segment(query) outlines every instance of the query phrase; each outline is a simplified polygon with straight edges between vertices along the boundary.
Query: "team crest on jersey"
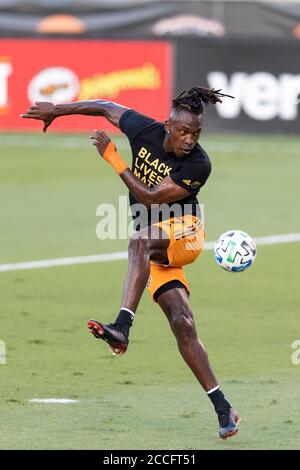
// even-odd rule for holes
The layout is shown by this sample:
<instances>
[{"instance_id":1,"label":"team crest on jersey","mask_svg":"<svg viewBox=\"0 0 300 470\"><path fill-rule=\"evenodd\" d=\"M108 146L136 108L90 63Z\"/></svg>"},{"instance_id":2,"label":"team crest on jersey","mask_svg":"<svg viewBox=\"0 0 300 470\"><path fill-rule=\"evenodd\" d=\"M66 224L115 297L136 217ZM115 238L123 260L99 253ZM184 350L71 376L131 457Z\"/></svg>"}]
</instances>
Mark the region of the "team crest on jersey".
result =
<instances>
[{"instance_id":1,"label":"team crest on jersey","mask_svg":"<svg viewBox=\"0 0 300 470\"><path fill-rule=\"evenodd\" d=\"M195 181L191 183L191 188L194 189L200 186L201 184L201 182Z\"/></svg>"},{"instance_id":2,"label":"team crest on jersey","mask_svg":"<svg viewBox=\"0 0 300 470\"><path fill-rule=\"evenodd\" d=\"M189 186L191 185L191 180L189 179L185 179L181 181L184 181L182 182Z\"/></svg>"}]
</instances>

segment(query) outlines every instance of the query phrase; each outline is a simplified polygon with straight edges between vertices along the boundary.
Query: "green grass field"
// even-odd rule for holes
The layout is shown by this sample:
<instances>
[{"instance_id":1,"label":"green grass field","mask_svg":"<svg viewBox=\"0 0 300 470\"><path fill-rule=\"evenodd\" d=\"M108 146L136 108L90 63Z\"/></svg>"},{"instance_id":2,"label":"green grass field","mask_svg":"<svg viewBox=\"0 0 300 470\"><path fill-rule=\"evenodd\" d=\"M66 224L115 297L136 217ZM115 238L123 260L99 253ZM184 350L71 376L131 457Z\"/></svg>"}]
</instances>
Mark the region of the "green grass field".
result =
<instances>
[{"instance_id":1,"label":"green grass field","mask_svg":"<svg viewBox=\"0 0 300 470\"><path fill-rule=\"evenodd\" d=\"M300 449L299 396L300 365L291 364L292 342L300 338L299 319L300 291L300 243L258 246L257 260L249 271L238 274L226 273L216 265L211 251L205 251L198 262L186 269L192 290L191 301L199 334L208 349L211 361L224 391L243 418L238 435L224 442L219 439L217 420L209 401L178 353L175 341L161 311L145 293L132 330L130 347L124 357L113 357L106 346L89 336L85 323L91 317L111 322L118 311L127 262L123 261L7 272L0 272L0 339L6 343L8 363L0 365L0 408L1 424L0 449L252 449ZM47 135L0 134L0 264L111 252L126 250L127 240L98 240L96 236L96 208L101 202L117 202L119 194L126 194L126 189L107 164L100 162L87 137L54 135L51 131ZM201 191L199 199L205 206L207 241L215 240L220 233L233 228L242 229L255 236L300 232L299 206L300 138L279 136L228 136L204 136L202 142L211 157L214 171L206 187ZM30 398L75 398L78 403L64 405L29 403ZM129 156L127 143L120 137L116 139L120 152Z\"/></svg>"}]
</instances>

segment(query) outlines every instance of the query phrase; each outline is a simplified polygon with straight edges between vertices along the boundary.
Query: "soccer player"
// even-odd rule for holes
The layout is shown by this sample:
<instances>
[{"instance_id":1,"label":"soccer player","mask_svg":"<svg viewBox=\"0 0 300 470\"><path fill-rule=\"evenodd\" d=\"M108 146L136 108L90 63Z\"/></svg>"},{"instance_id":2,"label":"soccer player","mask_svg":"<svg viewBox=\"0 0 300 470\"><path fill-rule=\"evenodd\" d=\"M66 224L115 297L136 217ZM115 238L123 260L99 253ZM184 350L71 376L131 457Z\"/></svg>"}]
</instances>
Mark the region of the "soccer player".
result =
<instances>
[{"instance_id":1,"label":"soccer player","mask_svg":"<svg viewBox=\"0 0 300 470\"><path fill-rule=\"evenodd\" d=\"M101 100L86 101L55 105L48 102L37 102L21 117L44 120L44 133L53 120L61 116L74 114L103 116L127 136L131 145L133 161L131 170L118 153L115 146L104 132L97 130L92 133L91 140L104 160L111 164L130 191L130 201L137 228L129 242L129 262L121 308L114 323L104 324L96 320L89 320L88 327L96 338L106 341L115 354L125 354L129 341L129 332L141 297L146 285L153 299L163 310L177 341L179 351L212 402L219 420L219 436L224 439L237 433L239 416L224 396L210 365L205 347L198 337L189 300L189 286L182 267L195 261L202 251L204 242L204 229L202 217L196 196L211 173L211 163L205 151L198 143L203 124L203 116L206 105L219 103L224 95L218 90L195 86L174 99L169 117L164 124L118 104ZM146 207L146 219L137 215Z\"/></svg>"}]
</instances>

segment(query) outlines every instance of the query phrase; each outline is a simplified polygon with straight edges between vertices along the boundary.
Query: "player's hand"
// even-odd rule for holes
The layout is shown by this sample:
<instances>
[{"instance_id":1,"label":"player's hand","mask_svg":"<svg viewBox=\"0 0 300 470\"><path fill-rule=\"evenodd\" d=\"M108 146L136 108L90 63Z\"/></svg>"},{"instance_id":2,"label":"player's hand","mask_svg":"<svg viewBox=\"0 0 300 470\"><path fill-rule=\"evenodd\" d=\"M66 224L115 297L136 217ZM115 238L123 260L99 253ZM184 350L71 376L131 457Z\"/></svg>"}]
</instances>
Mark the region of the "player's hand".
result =
<instances>
[{"instance_id":1,"label":"player's hand","mask_svg":"<svg viewBox=\"0 0 300 470\"><path fill-rule=\"evenodd\" d=\"M107 135L106 133L100 130L94 130L90 137L92 144L96 147L98 151L101 155L103 157L105 151L111 140Z\"/></svg>"},{"instance_id":2,"label":"player's hand","mask_svg":"<svg viewBox=\"0 0 300 470\"><path fill-rule=\"evenodd\" d=\"M50 126L53 121L57 116L55 114L55 106L53 103L49 102L37 102L29 108L25 114L23 114L19 115L23 118L31 119L35 119L44 121L43 132L46 132L47 128Z\"/></svg>"}]
</instances>

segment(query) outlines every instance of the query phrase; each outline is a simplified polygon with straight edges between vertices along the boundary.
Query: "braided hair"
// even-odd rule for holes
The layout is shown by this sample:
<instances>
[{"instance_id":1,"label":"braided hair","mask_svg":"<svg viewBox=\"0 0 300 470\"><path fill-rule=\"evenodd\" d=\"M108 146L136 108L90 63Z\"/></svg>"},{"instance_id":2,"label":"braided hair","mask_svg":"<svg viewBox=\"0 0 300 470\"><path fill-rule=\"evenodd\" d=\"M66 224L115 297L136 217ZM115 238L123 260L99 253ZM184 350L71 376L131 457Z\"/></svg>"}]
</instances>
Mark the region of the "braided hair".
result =
<instances>
[{"instance_id":1,"label":"braided hair","mask_svg":"<svg viewBox=\"0 0 300 470\"><path fill-rule=\"evenodd\" d=\"M175 99L172 100L172 109L179 111L182 110L186 110L194 114L199 115L203 113L206 105L207 106L210 104L222 103L221 97L225 97L234 98L233 96L221 93L221 89L217 90L204 87L193 87L188 91L184 91L178 95Z\"/></svg>"}]
</instances>

